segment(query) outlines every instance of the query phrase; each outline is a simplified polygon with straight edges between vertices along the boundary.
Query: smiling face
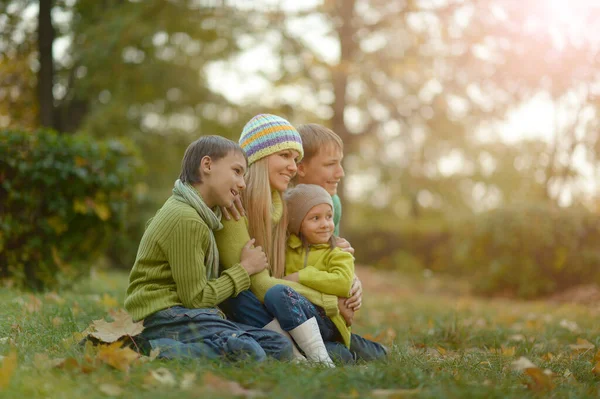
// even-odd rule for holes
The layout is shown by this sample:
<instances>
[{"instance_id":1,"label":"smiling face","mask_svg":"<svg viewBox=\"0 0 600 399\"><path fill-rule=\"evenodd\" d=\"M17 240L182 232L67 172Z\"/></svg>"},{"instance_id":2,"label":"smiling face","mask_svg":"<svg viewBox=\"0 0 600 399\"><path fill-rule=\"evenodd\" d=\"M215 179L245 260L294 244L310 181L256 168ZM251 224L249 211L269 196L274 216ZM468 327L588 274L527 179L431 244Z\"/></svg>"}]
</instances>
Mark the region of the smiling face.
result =
<instances>
[{"instance_id":1,"label":"smiling face","mask_svg":"<svg viewBox=\"0 0 600 399\"><path fill-rule=\"evenodd\" d=\"M272 190L276 190L282 192L286 190L291 180L295 175L297 171L297 167L296 163L299 157L299 152L294 150L283 150L267 156L268 164L269 182Z\"/></svg>"},{"instance_id":2,"label":"smiling face","mask_svg":"<svg viewBox=\"0 0 600 399\"><path fill-rule=\"evenodd\" d=\"M244 175L246 171L246 161L242 153L238 151L232 151L224 157L214 161L207 157L203 158L200 166L203 182L198 188L207 206L211 207L216 206L228 207L232 205L235 198L246 186L244 179Z\"/></svg>"},{"instance_id":3,"label":"smiling face","mask_svg":"<svg viewBox=\"0 0 600 399\"><path fill-rule=\"evenodd\" d=\"M324 203L312 207L306 215L303 220L300 228L300 232L303 238L310 244L324 244L328 243L334 232L333 211L332 207L328 204Z\"/></svg>"},{"instance_id":4,"label":"smiling face","mask_svg":"<svg viewBox=\"0 0 600 399\"><path fill-rule=\"evenodd\" d=\"M345 174L341 163L343 158L343 154L341 149L334 145L330 145L320 149L316 155L309 160L303 160L298 166L298 183L307 184L314 184L319 185L326 189L330 195L336 195L338 184Z\"/></svg>"}]
</instances>

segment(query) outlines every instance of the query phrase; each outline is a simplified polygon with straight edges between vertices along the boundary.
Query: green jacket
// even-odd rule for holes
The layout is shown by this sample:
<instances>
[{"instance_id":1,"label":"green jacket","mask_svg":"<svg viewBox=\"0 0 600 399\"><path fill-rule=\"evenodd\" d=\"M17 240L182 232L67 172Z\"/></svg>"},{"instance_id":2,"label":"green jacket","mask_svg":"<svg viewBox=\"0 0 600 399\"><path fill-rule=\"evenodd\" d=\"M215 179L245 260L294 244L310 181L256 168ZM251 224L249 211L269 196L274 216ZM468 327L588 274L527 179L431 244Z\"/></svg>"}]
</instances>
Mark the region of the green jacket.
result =
<instances>
[{"instance_id":1,"label":"green jacket","mask_svg":"<svg viewBox=\"0 0 600 399\"><path fill-rule=\"evenodd\" d=\"M188 308L215 307L224 300L249 288L251 279L239 263L232 265L216 279L208 280L205 265L205 253L210 244L210 229L191 206L171 196L148 224L140 243L136 259L129 277L129 284L125 301L125 307L134 320L140 320L160 310L179 305Z\"/></svg>"},{"instance_id":2,"label":"green jacket","mask_svg":"<svg viewBox=\"0 0 600 399\"><path fill-rule=\"evenodd\" d=\"M287 285L306 298L312 303L323 308L329 318L339 314L338 301L336 296L323 293L298 283L276 278L270 275L269 270L266 269L251 276L251 290L258 298L262 302L267 291L275 285L280 284ZM245 217L237 221L233 220L222 220L223 228L215 233L219 254L221 266L226 271L231 267L239 263L241 259L241 252L243 247L250 239L248 228L248 219ZM273 217L276 215L281 215L282 205L282 201L278 195L273 203L274 210ZM279 220L273 220L274 224Z\"/></svg>"},{"instance_id":3,"label":"green jacket","mask_svg":"<svg viewBox=\"0 0 600 399\"><path fill-rule=\"evenodd\" d=\"M331 249L330 244L309 245L308 251L299 237L293 234L288 238L286 254L286 275L298 272L299 281L302 285L312 288L325 294L330 294L339 297L348 297L350 292L354 276L354 257L349 253L343 251L339 248ZM346 346L350 346L351 331L340 313L331 318L341 335Z\"/></svg>"}]
</instances>

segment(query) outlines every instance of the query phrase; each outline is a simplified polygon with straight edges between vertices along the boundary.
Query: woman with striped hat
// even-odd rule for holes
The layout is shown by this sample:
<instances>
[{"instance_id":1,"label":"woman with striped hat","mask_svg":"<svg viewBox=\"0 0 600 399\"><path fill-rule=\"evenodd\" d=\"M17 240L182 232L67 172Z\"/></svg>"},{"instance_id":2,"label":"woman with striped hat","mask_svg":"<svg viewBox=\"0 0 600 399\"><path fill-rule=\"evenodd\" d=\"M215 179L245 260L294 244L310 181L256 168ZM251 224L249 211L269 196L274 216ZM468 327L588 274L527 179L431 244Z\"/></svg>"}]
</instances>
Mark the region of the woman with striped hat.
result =
<instances>
[{"instance_id":1,"label":"woman with striped hat","mask_svg":"<svg viewBox=\"0 0 600 399\"><path fill-rule=\"evenodd\" d=\"M340 313L338 297L322 293L300 284L282 279L285 272L285 257L288 219L287 211L282 195L297 172L296 164L303 156L302 142L299 133L288 121L275 115L263 114L254 117L244 127L239 142L248 157L248 169L245 179L247 188L240 195L247 216L239 220L223 220L224 229L215 233L222 267L227 269L239 263L243 246L251 237L265 250L270 268L251 276L251 291L244 291L237 296L229 299L220 306L231 320L279 332L290 337L306 356L307 360L335 367L326 349L343 358L352 355L344 353L345 347L337 342L332 331L322 321ZM297 352L298 359L304 358Z\"/></svg>"}]
</instances>

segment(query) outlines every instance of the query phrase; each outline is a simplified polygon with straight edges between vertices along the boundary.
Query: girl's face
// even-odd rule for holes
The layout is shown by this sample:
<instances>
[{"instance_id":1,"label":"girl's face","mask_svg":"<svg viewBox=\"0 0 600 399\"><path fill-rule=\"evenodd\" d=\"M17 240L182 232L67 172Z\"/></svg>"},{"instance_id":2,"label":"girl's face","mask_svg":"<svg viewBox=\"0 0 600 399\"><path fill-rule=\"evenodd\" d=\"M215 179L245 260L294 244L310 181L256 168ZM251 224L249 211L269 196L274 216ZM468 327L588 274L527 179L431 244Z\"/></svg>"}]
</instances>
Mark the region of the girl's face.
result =
<instances>
[{"instance_id":1,"label":"girl's face","mask_svg":"<svg viewBox=\"0 0 600 399\"><path fill-rule=\"evenodd\" d=\"M333 210L329 204L324 203L315 206L307 213L301 224L300 233L309 244L324 244L328 243L334 231Z\"/></svg>"},{"instance_id":2,"label":"girl's face","mask_svg":"<svg viewBox=\"0 0 600 399\"><path fill-rule=\"evenodd\" d=\"M276 190L282 192L286 190L292 178L295 176L297 169L296 163L299 157L299 153L294 150L283 150L267 156L268 164L269 182L272 190Z\"/></svg>"}]
</instances>

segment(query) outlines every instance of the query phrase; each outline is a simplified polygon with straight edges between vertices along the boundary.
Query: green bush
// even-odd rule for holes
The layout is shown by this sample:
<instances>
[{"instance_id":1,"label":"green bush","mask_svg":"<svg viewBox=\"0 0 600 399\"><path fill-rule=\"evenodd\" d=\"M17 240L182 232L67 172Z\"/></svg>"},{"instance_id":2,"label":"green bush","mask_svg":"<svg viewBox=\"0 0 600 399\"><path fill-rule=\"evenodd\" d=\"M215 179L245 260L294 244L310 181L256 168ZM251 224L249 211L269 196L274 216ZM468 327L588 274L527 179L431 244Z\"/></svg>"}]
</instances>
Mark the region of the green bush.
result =
<instances>
[{"instance_id":1,"label":"green bush","mask_svg":"<svg viewBox=\"0 0 600 399\"><path fill-rule=\"evenodd\" d=\"M600 281L600 217L585 210L573 208L564 209L538 204L502 208L474 217L471 221L462 224L462 229L454 235L453 242L455 267L464 273L473 276L474 287L478 292L486 294L508 294L526 298L531 298L556 292L576 285Z\"/></svg>"},{"instance_id":2,"label":"green bush","mask_svg":"<svg viewBox=\"0 0 600 399\"><path fill-rule=\"evenodd\" d=\"M34 288L49 287L61 282L67 282L86 271L86 265L104 252L112 236L122 228L127 204L132 195L133 181L140 166L139 159L134 148L128 143L116 140L98 141L86 136L76 135L62 135L46 130L32 132L0 130L0 277L9 278L18 285Z\"/></svg>"}]
</instances>

